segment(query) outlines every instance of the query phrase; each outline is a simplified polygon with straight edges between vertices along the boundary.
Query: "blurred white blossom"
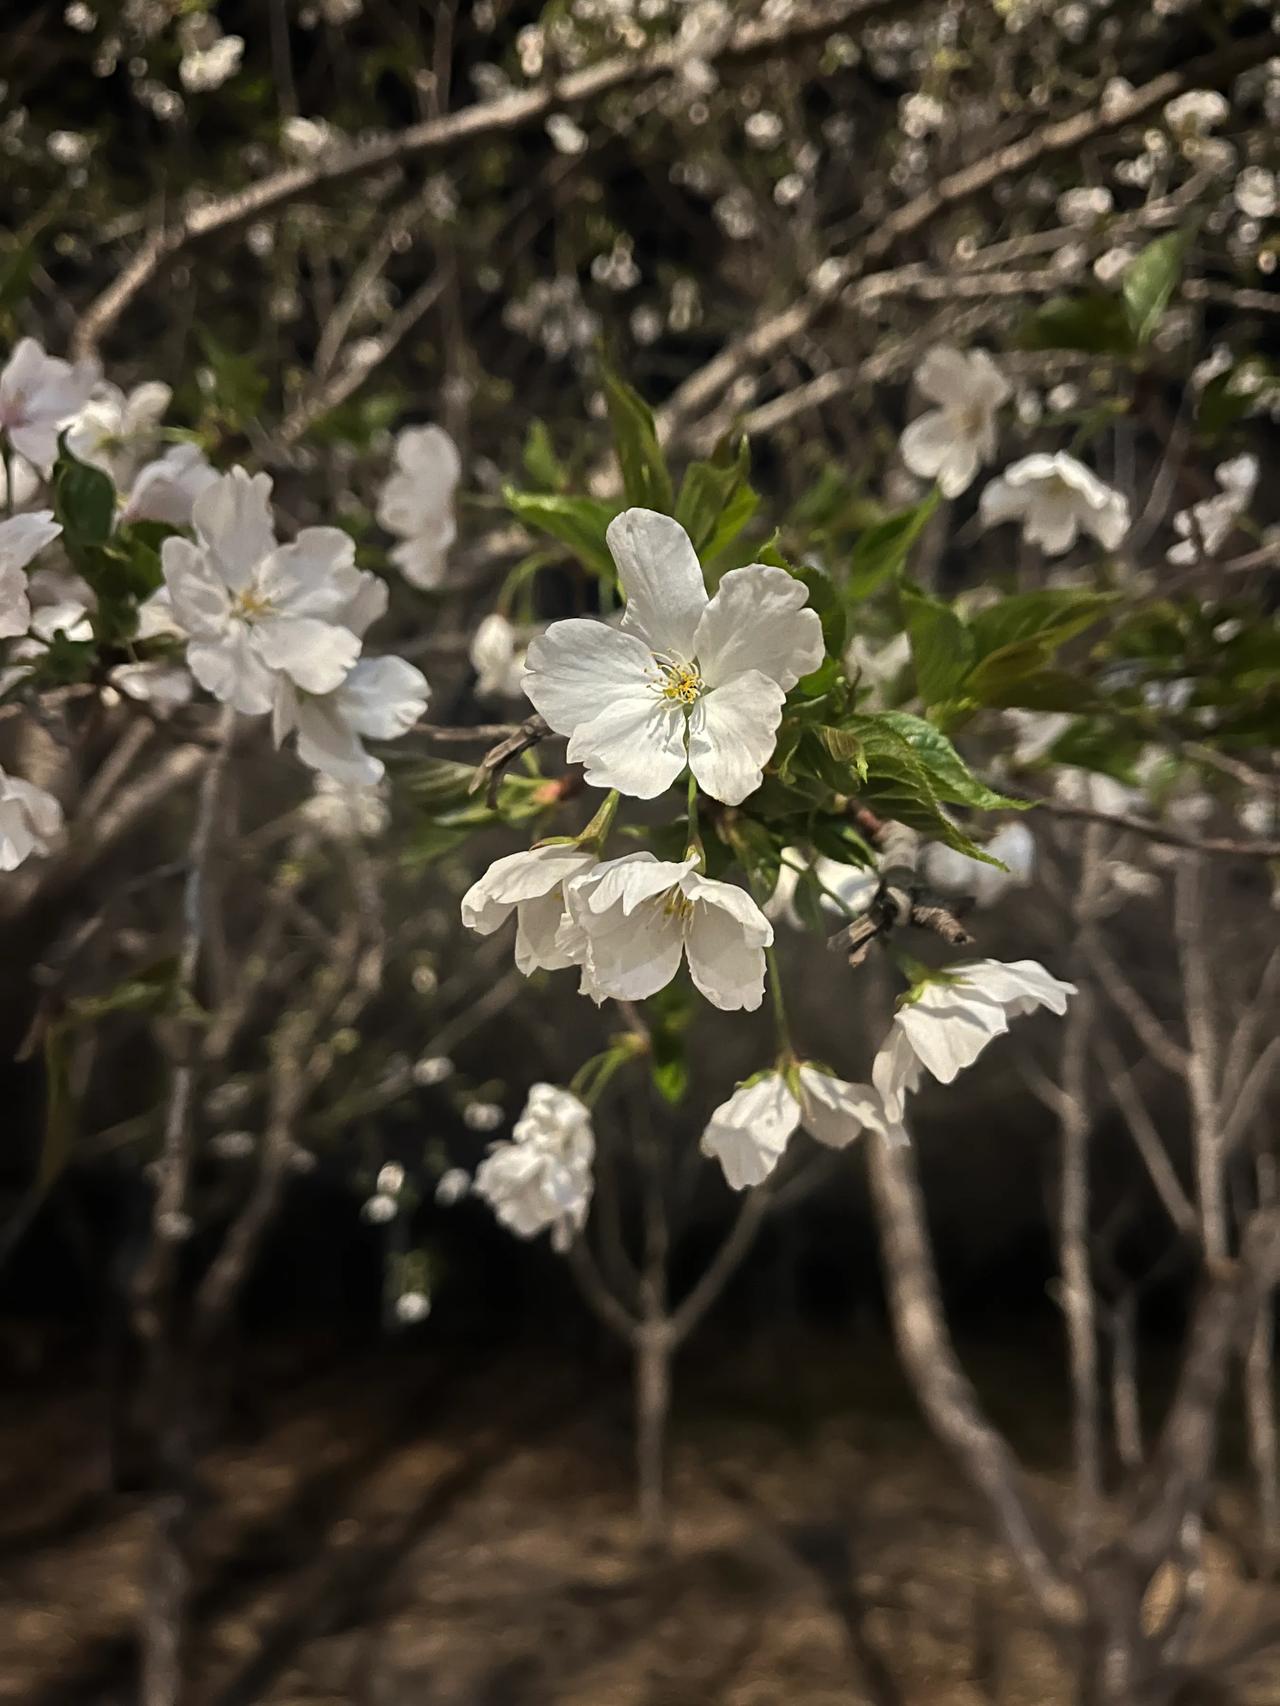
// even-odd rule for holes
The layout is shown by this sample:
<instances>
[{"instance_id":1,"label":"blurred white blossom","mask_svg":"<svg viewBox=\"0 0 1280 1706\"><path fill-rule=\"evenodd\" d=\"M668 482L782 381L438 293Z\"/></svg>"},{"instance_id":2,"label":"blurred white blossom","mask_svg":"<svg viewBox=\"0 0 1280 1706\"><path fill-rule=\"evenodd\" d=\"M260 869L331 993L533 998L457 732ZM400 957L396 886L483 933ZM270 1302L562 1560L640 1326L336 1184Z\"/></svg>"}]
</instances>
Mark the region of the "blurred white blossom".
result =
<instances>
[{"instance_id":1,"label":"blurred white blossom","mask_svg":"<svg viewBox=\"0 0 1280 1706\"><path fill-rule=\"evenodd\" d=\"M6 437L11 448L47 477L56 456L59 431L69 425L87 401L101 373L96 361L87 360L73 364L47 355L35 338L21 338L0 374L0 436Z\"/></svg>"},{"instance_id":2,"label":"blurred white blossom","mask_svg":"<svg viewBox=\"0 0 1280 1706\"><path fill-rule=\"evenodd\" d=\"M461 471L460 457L452 438L437 425L404 429L396 438L393 471L381 491L377 514L379 524L402 541L389 553L409 584L428 591L439 586L444 578L447 552L456 537L454 498Z\"/></svg>"},{"instance_id":3,"label":"blurred white blossom","mask_svg":"<svg viewBox=\"0 0 1280 1706\"><path fill-rule=\"evenodd\" d=\"M913 987L899 1003L889 1037L873 1063L872 1081L883 1098L887 1119L898 1123L903 1117L906 1095L917 1088L925 1068L942 1083L951 1083L961 1070L972 1064L989 1042L1009 1029L1009 1020L1045 1006L1060 1017L1076 987L1054 978L1032 959L1006 963L989 959L949 966Z\"/></svg>"},{"instance_id":4,"label":"blurred white blossom","mask_svg":"<svg viewBox=\"0 0 1280 1706\"><path fill-rule=\"evenodd\" d=\"M59 802L48 792L0 769L0 871L12 871L32 855L47 855L50 843L62 830L63 814Z\"/></svg>"},{"instance_id":5,"label":"blurred white blossom","mask_svg":"<svg viewBox=\"0 0 1280 1706\"><path fill-rule=\"evenodd\" d=\"M522 1115L513 1128L513 1140L491 1145L487 1157L477 1168L472 1189L489 1205L499 1222L519 1237L530 1238L550 1229L554 1249L563 1253L586 1222L593 1190L594 1136L589 1109L573 1093L545 1082L532 1085Z\"/></svg>"},{"instance_id":6,"label":"blurred white blossom","mask_svg":"<svg viewBox=\"0 0 1280 1706\"><path fill-rule=\"evenodd\" d=\"M1039 545L1046 554L1059 555L1071 548L1082 528L1107 549L1116 549L1129 529L1129 506L1123 495L1106 485L1068 453L1060 452L1054 454L1036 453L1017 461L984 488L980 502L981 520L989 527L1008 521L1020 521L1027 542Z\"/></svg>"},{"instance_id":7,"label":"blurred white blossom","mask_svg":"<svg viewBox=\"0 0 1280 1706\"><path fill-rule=\"evenodd\" d=\"M796 1129L801 1126L822 1144L837 1149L845 1147L867 1127L900 1142L906 1138L900 1127L887 1122L880 1094L870 1086L848 1083L812 1063L803 1063L786 1073L772 1071L741 1085L712 1114L699 1142L703 1154L718 1161L729 1186L736 1190L758 1186L773 1173Z\"/></svg>"},{"instance_id":8,"label":"blurred white blossom","mask_svg":"<svg viewBox=\"0 0 1280 1706\"><path fill-rule=\"evenodd\" d=\"M908 469L923 478L936 478L943 496L953 498L970 486L981 464L992 460L996 452L996 415L1013 391L989 355L979 348L966 353L944 346L931 349L914 372L915 384L928 399L940 405L913 420L900 437L900 451Z\"/></svg>"}]
</instances>

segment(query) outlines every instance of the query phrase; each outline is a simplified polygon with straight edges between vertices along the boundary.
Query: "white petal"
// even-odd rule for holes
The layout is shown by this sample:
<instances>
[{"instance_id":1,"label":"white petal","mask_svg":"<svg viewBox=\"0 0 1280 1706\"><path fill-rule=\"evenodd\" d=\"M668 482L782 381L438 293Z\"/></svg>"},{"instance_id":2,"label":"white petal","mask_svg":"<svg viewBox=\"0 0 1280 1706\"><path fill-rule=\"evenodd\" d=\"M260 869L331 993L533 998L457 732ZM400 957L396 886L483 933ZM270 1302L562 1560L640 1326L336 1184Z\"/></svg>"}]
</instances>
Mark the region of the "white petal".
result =
<instances>
[{"instance_id":1,"label":"white petal","mask_svg":"<svg viewBox=\"0 0 1280 1706\"><path fill-rule=\"evenodd\" d=\"M407 582L420 590L429 591L439 588L444 581L447 567L447 553L456 536L456 529L452 519L417 533L394 548L389 554Z\"/></svg>"},{"instance_id":2,"label":"white petal","mask_svg":"<svg viewBox=\"0 0 1280 1706\"><path fill-rule=\"evenodd\" d=\"M900 1009L894 1022L904 1031L921 1063L942 1083L951 1083L961 1070L968 1068L993 1038L1007 1032L1008 1020L1000 1004L975 987L930 985L921 999Z\"/></svg>"},{"instance_id":3,"label":"white petal","mask_svg":"<svg viewBox=\"0 0 1280 1706\"><path fill-rule=\"evenodd\" d=\"M872 1082L883 1101L886 1119L892 1124L900 1123L904 1115L906 1095L916 1090L922 1075L922 1067L909 1039L895 1020L885 1042L873 1061Z\"/></svg>"},{"instance_id":4,"label":"white petal","mask_svg":"<svg viewBox=\"0 0 1280 1706\"><path fill-rule=\"evenodd\" d=\"M643 1000L667 985L678 972L684 945L684 933L679 914L653 899L638 912L629 916L619 904L601 915L577 911L577 921L586 928L589 943L586 964L588 990L597 1000L604 996L622 1000ZM575 889L566 892L572 909Z\"/></svg>"},{"instance_id":5,"label":"white petal","mask_svg":"<svg viewBox=\"0 0 1280 1706\"><path fill-rule=\"evenodd\" d=\"M1024 525L1024 535L1029 543L1038 544L1046 555L1061 555L1071 548L1077 538L1079 522L1076 510L1068 494L1051 494L1038 499L1028 510Z\"/></svg>"},{"instance_id":6,"label":"white petal","mask_svg":"<svg viewBox=\"0 0 1280 1706\"><path fill-rule=\"evenodd\" d=\"M701 566L685 529L672 518L648 509L634 508L622 512L610 523L605 536L627 600L622 624L624 631L641 637L651 650L687 661L694 656L694 634L708 601Z\"/></svg>"},{"instance_id":7,"label":"white petal","mask_svg":"<svg viewBox=\"0 0 1280 1706\"><path fill-rule=\"evenodd\" d=\"M248 715L264 714L272 709L274 694L274 677L251 646L249 631L240 623L218 638L192 640L187 647L187 664L197 682L217 699Z\"/></svg>"},{"instance_id":8,"label":"white petal","mask_svg":"<svg viewBox=\"0 0 1280 1706\"><path fill-rule=\"evenodd\" d=\"M199 541L208 550L214 568L226 585L237 591L247 586L254 571L275 548L275 536L269 500L272 482L266 473L251 477L238 466L207 487L192 503L192 520Z\"/></svg>"},{"instance_id":9,"label":"white petal","mask_svg":"<svg viewBox=\"0 0 1280 1706\"><path fill-rule=\"evenodd\" d=\"M684 891L694 902L694 910L686 926L686 950L693 983L710 1002L722 1011L755 1010L763 1000L766 966L764 947L772 941L772 926L745 892L703 877L687 880ZM725 890L740 898L740 903L727 904Z\"/></svg>"},{"instance_id":10,"label":"white petal","mask_svg":"<svg viewBox=\"0 0 1280 1706\"><path fill-rule=\"evenodd\" d=\"M254 648L260 658L270 669L283 671L306 693L323 694L332 692L341 685L359 655L360 641L348 630L315 618L277 617L260 622L251 630Z\"/></svg>"},{"instance_id":11,"label":"white petal","mask_svg":"<svg viewBox=\"0 0 1280 1706\"><path fill-rule=\"evenodd\" d=\"M578 962L572 952L560 943L559 934L565 915L563 894L558 886L552 893L525 901L517 907L517 928L515 948L515 964L526 977L535 969L554 970L564 969Z\"/></svg>"},{"instance_id":12,"label":"white petal","mask_svg":"<svg viewBox=\"0 0 1280 1706\"><path fill-rule=\"evenodd\" d=\"M230 620L231 599L226 584L207 554L198 546L183 538L168 538L162 544L162 565L168 597L169 612L179 631L203 638L217 637L225 632Z\"/></svg>"},{"instance_id":13,"label":"white petal","mask_svg":"<svg viewBox=\"0 0 1280 1706\"><path fill-rule=\"evenodd\" d=\"M0 639L17 637L26 634L31 620L31 611L26 574L16 564L0 561Z\"/></svg>"},{"instance_id":14,"label":"white petal","mask_svg":"<svg viewBox=\"0 0 1280 1706\"><path fill-rule=\"evenodd\" d=\"M43 548L60 535L62 529L50 510L39 510L13 516L0 522L0 565L24 569Z\"/></svg>"},{"instance_id":15,"label":"white petal","mask_svg":"<svg viewBox=\"0 0 1280 1706\"><path fill-rule=\"evenodd\" d=\"M296 750L302 762L339 782L355 786L370 785L380 780L386 769L382 762L366 752L356 731L342 713L338 694L332 694L320 697L297 696L294 717L297 733Z\"/></svg>"},{"instance_id":16,"label":"white petal","mask_svg":"<svg viewBox=\"0 0 1280 1706\"><path fill-rule=\"evenodd\" d=\"M1025 490L1010 480L1007 473L991 480L982 491L979 503L980 518L984 527L990 527L1021 518L1027 507L1028 499Z\"/></svg>"},{"instance_id":17,"label":"white petal","mask_svg":"<svg viewBox=\"0 0 1280 1706\"><path fill-rule=\"evenodd\" d=\"M948 414L942 408L926 412L914 420L905 428L900 437L899 448L904 463L911 472L922 478L934 479L952 453L956 442L956 432Z\"/></svg>"},{"instance_id":18,"label":"white petal","mask_svg":"<svg viewBox=\"0 0 1280 1706\"><path fill-rule=\"evenodd\" d=\"M337 691L342 717L359 734L369 738L388 740L399 738L412 729L425 712L430 692L426 679L416 667L398 657L360 658Z\"/></svg>"},{"instance_id":19,"label":"white petal","mask_svg":"<svg viewBox=\"0 0 1280 1706\"><path fill-rule=\"evenodd\" d=\"M365 591L364 575L354 567L355 541L339 528L313 527L302 530L293 543L276 548L262 562L255 578L256 591L275 609L290 616L339 620L345 609Z\"/></svg>"},{"instance_id":20,"label":"white petal","mask_svg":"<svg viewBox=\"0 0 1280 1706\"><path fill-rule=\"evenodd\" d=\"M578 726L565 752L569 762L583 762L588 786L614 789L633 798L652 799L665 792L686 765L686 716L683 705L662 699L647 686L619 694L592 722Z\"/></svg>"},{"instance_id":21,"label":"white petal","mask_svg":"<svg viewBox=\"0 0 1280 1706\"><path fill-rule=\"evenodd\" d=\"M159 660L117 665L109 671L108 678L113 686L130 698L151 705L160 715L189 702L193 693L193 680L187 669Z\"/></svg>"},{"instance_id":22,"label":"white petal","mask_svg":"<svg viewBox=\"0 0 1280 1706\"><path fill-rule=\"evenodd\" d=\"M957 438L953 443L951 449L938 470L938 485L943 496L949 499L957 497L970 486L978 471L980 460L980 447L977 438Z\"/></svg>"},{"instance_id":23,"label":"white petal","mask_svg":"<svg viewBox=\"0 0 1280 1706\"><path fill-rule=\"evenodd\" d=\"M658 861L652 853L637 852L602 863L591 873L574 884L569 894L570 910L577 914L601 915L618 905L628 918L641 903L682 885L698 862L693 857L681 862Z\"/></svg>"},{"instance_id":24,"label":"white petal","mask_svg":"<svg viewBox=\"0 0 1280 1706\"><path fill-rule=\"evenodd\" d=\"M805 608L809 590L783 568L755 564L727 572L698 624L694 644L701 673L711 688L747 671L756 669L789 691L801 677L816 669L824 658L821 624L816 612Z\"/></svg>"},{"instance_id":25,"label":"white petal","mask_svg":"<svg viewBox=\"0 0 1280 1706\"><path fill-rule=\"evenodd\" d=\"M772 1174L800 1120L800 1108L780 1074L772 1073L752 1083L740 1087L713 1112L700 1141L701 1153L719 1161L729 1187L738 1190L757 1186Z\"/></svg>"},{"instance_id":26,"label":"white petal","mask_svg":"<svg viewBox=\"0 0 1280 1706\"><path fill-rule=\"evenodd\" d=\"M689 766L702 790L723 804L738 805L757 789L763 780L763 767L773 753L785 696L782 687L754 669L728 680L698 700L688 718Z\"/></svg>"},{"instance_id":27,"label":"white petal","mask_svg":"<svg viewBox=\"0 0 1280 1706\"><path fill-rule=\"evenodd\" d=\"M579 726L593 721L620 693L643 691L658 699L653 689L654 669L650 650L634 636L618 632L601 622L578 618L554 623L530 644L523 683L524 689L534 706L557 733L572 735Z\"/></svg>"},{"instance_id":28,"label":"white petal","mask_svg":"<svg viewBox=\"0 0 1280 1706\"><path fill-rule=\"evenodd\" d=\"M879 1093L871 1086L847 1083L806 1063L798 1071L801 1093L801 1110L805 1129L819 1142L836 1149L845 1147L866 1127L882 1132L886 1125L883 1102Z\"/></svg>"},{"instance_id":29,"label":"white petal","mask_svg":"<svg viewBox=\"0 0 1280 1706\"><path fill-rule=\"evenodd\" d=\"M966 408L973 400L970 358L953 347L939 345L930 349L915 369L914 380L921 393L931 401L950 407Z\"/></svg>"}]
</instances>

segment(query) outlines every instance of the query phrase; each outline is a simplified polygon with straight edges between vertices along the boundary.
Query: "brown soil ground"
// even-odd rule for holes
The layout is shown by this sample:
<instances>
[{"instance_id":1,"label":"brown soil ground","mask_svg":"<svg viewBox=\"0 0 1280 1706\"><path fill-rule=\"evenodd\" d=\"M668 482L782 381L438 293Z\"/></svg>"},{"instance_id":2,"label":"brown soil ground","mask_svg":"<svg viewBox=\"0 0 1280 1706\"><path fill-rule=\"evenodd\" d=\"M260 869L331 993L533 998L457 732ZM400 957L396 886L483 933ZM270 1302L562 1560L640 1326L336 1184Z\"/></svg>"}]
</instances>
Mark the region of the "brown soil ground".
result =
<instances>
[{"instance_id":1,"label":"brown soil ground","mask_svg":"<svg viewBox=\"0 0 1280 1706\"><path fill-rule=\"evenodd\" d=\"M432 1354L400 1354L286 1380L263 1371L251 1428L207 1456L197 1530L194 1629L188 1658L195 1706L763 1706L1050 1706L1070 1698L1066 1678L971 1496L919 1424L883 1344L872 1337L851 1366L847 1347L829 1342L690 1373L676 1428L671 1478L672 1548L661 1560L641 1553L632 1516L625 1419L616 1378L543 1363L449 1373ZM148 1518L144 1499L96 1494L92 1397L68 1387L0 1398L0 1701L35 1706L133 1706L132 1626L140 1607ZM987 1352L979 1380L996 1408L1013 1416L1042 1500L1062 1513L1066 1483L1043 1466L1061 1460L1060 1404L1027 1355ZM1210 1652L1238 1643L1280 1612L1274 1592L1242 1581L1223 1542L1210 1543ZM1238 1700L1280 1706L1280 1646L1231 1673Z\"/></svg>"}]
</instances>

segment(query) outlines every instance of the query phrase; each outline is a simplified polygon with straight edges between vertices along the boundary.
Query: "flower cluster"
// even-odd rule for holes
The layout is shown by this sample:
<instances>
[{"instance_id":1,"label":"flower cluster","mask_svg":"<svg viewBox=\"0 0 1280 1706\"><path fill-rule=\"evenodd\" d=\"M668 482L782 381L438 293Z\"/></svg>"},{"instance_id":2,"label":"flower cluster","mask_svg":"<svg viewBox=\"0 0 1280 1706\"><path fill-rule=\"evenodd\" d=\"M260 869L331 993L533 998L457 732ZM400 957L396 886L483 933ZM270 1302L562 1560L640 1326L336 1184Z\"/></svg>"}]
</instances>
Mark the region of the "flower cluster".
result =
<instances>
[{"instance_id":1,"label":"flower cluster","mask_svg":"<svg viewBox=\"0 0 1280 1706\"><path fill-rule=\"evenodd\" d=\"M553 1248L563 1253L586 1223L593 1187L592 1165L596 1149L589 1110L574 1093L547 1083L535 1083L530 1090L523 1113L514 1126L512 1140L490 1144L486 1158L476 1170L472 1190L488 1204L500 1222L519 1237L532 1238L550 1229Z\"/></svg>"}]
</instances>

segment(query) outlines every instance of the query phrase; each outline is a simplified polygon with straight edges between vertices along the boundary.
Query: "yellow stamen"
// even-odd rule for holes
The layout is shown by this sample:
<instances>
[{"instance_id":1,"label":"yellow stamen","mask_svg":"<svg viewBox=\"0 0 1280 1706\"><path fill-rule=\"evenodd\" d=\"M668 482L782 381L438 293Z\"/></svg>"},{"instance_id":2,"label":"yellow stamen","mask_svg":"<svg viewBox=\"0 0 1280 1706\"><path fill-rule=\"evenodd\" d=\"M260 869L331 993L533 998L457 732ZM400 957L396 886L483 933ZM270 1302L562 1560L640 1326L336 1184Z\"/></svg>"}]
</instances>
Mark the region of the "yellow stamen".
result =
<instances>
[{"instance_id":1,"label":"yellow stamen","mask_svg":"<svg viewBox=\"0 0 1280 1706\"><path fill-rule=\"evenodd\" d=\"M657 659L661 679L658 685L658 691L662 697L689 706L693 705L702 694L705 684L695 665L679 661L669 661Z\"/></svg>"},{"instance_id":2,"label":"yellow stamen","mask_svg":"<svg viewBox=\"0 0 1280 1706\"><path fill-rule=\"evenodd\" d=\"M233 612L249 622L269 612L271 608L270 600L252 589L246 589L236 595L233 601Z\"/></svg>"},{"instance_id":3,"label":"yellow stamen","mask_svg":"<svg viewBox=\"0 0 1280 1706\"><path fill-rule=\"evenodd\" d=\"M694 903L679 888L674 888L667 893L663 909L665 916L678 918L683 921L691 916Z\"/></svg>"}]
</instances>

